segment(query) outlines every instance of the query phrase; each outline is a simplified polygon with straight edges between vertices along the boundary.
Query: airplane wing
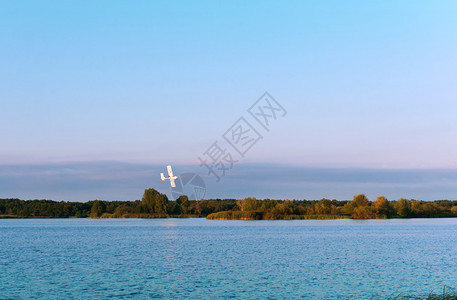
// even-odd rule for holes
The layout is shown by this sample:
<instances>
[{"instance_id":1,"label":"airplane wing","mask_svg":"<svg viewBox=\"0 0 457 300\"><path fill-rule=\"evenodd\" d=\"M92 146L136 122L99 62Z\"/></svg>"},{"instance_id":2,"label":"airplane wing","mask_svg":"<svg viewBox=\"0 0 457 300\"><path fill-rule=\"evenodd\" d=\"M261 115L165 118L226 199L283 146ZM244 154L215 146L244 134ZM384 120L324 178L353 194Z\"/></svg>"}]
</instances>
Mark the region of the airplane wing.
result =
<instances>
[{"instance_id":1,"label":"airplane wing","mask_svg":"<svg viewBox=\"0 0 457 300\"><path fill-rule=\"evenodd\" d=\"M175 180L171 178L170 179L171 187L176 187Z\"/></svg>"},{"instance_id":2,"label":"airplane wing","mask_svg":"<svg viewBox=\"0 0 457 300\"><path fill-rule=\"evenodd\" d=\"M168 165L167 168L169 177L173 177L173 174L171 165Z\"/></svg>"}]
</instances>

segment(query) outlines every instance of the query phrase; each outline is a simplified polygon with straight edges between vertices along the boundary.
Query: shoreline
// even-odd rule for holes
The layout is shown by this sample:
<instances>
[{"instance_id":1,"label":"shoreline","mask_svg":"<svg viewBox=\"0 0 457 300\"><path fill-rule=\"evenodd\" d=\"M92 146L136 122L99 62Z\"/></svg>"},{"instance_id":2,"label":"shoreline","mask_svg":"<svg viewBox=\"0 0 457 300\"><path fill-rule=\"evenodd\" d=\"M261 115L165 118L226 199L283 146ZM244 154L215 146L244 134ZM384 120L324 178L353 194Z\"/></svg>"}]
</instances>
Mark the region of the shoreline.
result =
<instances>
[{"instance_id":1,"label":"shoreline","mask_svg":"<svg viewBox=\"0 0 457 300\"><path fill-rule=\"evenodd\" d=\"M457 218L457 216L448 216L426 217L398 217L398 216L390 218L374 218L360 219L352 218L349 216L312 216L314 215L308 216L288 216L284 218L266 219L257 219L245 217L241 218L236 218L212 217L210 218L202 216L184 217L180 216L154 217L100 217L96 218L90 217L60 217L38 216L21 217L17 216L7 215L0 215L0 220L27 219L91 219L95 220L108 219L204 219L210 221L283 221L306 220L355 220L359 221L368 220L399 220L422 219L453 219Z\"/></svg>"},{"instance_id":2,"label":"shoreline","mask_svg":"<svg viewBox=\"0 0 457 300\"><path fill-rule=\"evenodd\" d=\"M353 200L332 200L324 198L320 200L274 200L268 199L260 200L250 197L239 200L235 199L221 199L189 200L185 195L174 201L169 201L166 195L161 194L153 189L147 189L142 200L128 201L109 201L97 200L86 202L70 202L46 200L22 200L14 198L0 199L0 219L41 218L199 218L203 217L209 220L271 220L342 219L379 219L402 218L450 218L457 217L457 200L438 200L431 202L402 198L390 201L382 196L377 197L374 201L370 201L364 194L355 195Z\"/></svg>"}]
</instances>

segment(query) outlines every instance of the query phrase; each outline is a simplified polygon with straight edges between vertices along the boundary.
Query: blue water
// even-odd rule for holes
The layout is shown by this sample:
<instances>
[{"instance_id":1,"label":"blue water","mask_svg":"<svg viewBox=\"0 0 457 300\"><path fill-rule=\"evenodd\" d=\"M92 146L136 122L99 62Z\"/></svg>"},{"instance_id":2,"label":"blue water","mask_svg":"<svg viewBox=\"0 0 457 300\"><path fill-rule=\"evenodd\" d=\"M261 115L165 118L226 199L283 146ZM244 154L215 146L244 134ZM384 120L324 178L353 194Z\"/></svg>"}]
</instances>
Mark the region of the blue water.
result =
<instances>
[{"instance_id":1,"label":"blue water","mask_svg":"<svg viewBox=\"0 0 457 300\"><path fill-rule=\"evenodd\" d=\"M442 291L443 286L457 287L457 219L370 220L366 221L342 220L258 221L209 221L202 219L127 219L102 220L81 219L24 219L20 220L0 220L0 299L37 298L158 298L305 298L313 299L332 298L348 299L392 298L400 294L422 294Z\"/></svg>"}]
</instances>

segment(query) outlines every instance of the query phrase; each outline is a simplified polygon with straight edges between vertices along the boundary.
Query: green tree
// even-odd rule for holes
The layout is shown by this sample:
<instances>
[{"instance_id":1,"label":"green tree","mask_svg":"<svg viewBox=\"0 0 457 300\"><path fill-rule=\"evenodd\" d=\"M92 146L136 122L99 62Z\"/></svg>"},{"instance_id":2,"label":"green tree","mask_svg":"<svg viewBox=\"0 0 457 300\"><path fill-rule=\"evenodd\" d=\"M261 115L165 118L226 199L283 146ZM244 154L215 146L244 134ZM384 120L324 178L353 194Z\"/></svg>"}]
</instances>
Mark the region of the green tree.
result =
<instances>
[{"instance_id":1,"label":"green tree","mask_svg":"<svg viewBox=\"0 0 457 300\"><path fill-rule=\"evenodd\" d=\"M260 211L267 211L269 209L273 208L278 204L277 201L268 199L265 199L261 201Z\"/></svg>"},{"instance_id":2,"label":"green tree","mask_svg":"<svg viewBox=\"0 0 457 300\"><path fill-rule=\"evenodd\" d=\"M452 208L451 206L451 213L455 215L457 215L457 206L453 206Z\"/></svg>"},{"instance_id":3,"label":"green tree","mask_svg":"<svg viewBox=\"0 0 457 300\"><path fill-rule=\"evenodd\" d=\"M369 206L369 202L367 198L364 194L359 194L354 196L352 201L351 203L353 208L364 206Z\"/></svg>"},{"instance_id":4,"label":"green tree","mask_svg":"<svg viewBox=\"0 0 457 300\"><path fill-rule=\"evenodd\" d=\"M177 205L178 204L180 211L181 214L187 214L188 212L189 205L189 201L188 196L184 195L180 195L176 201Z\"/></svg>"},{"instance_id":5,"label":"green tree","mask_svg":"<svg viewBox=\"0 0 457 300\"><path fill-rule=\"evenodd\" d=\"M387 218L390 218L393 214L394 213L393 208L389 201L388 201L386 197L382 196L378 196L374 202L373 203L374 208L376 215L381 216L383 216Z\"/></svg>"},{"instance_id":6,"label":"green tree","mask_svg":"<svg viewBox=\"0 0 457 300\"><path fill-rule=\"evenodd\" d=\"M134 210L130 207L124 204L122 204L115 208L113 215L113 217L117 218L121 218L124 217L130 213L134 212Z\"/></svg>"},{"instance_id":7,"label":"green tree","mask_svg":"<svg viewBox=\"0 0 457 300\"><path fill-rule=\"evenodd\" d=\"M396 207L397 213L399 216L406 217L410 217L412 212L410 200L402 198L396 202Z\"/></svg>"},{"instance_id":8,"label":"green tree","mask_svg":"<svg viewBox=\"0 0 457 300\"><path fill-rule=\"evenodd\" d=\"M425 203L421 205L419 209L420 210L419 215L425 217L430 217L435 216L440 214L440 207L435 204L437 203ZM417 209L416 210L417 212Z\"/></svg>"},{"instance_id":9,"label":"green tree","mask_svg":"<svg viewBox=\"0 0 457 300\"><path fill-rule=\"evenodd\" d=\"M255 211L257 208L257 202L256 198L252 197L248 197L238 201L237 204L239 207L241 211Z\"/></svg>"},{"instance_id":10,"label":"green tree","mask_svg":"<svg viewBox=\"0 0 457 300\"><path fill-rule=\"evenodd\" d=\"M206 206L206 201L202 199L195 202L194 213L195 214L199 216L201 216Z\"/></svg>"},{"instance_id":11,"label":"green tree","mask_svg":"<svg viewBox=\"0 0 457 300\"><path fill-rule=\"evenodd\" d=\"M370 219L375 217L372 207L368 206L359 206L355 208L354 208L353 212L351 216L352 218L357 219Z\"/></svg>"},{"instance_id":12,"label":"green tree","mask_svg":"<svg viewBox=\"0 0 457 300\"><path fill-rule=\"evenodd\" d=\"M154 189L150 188L145 190L142 199L142 205L146 213L161 214L165 214L167 213L167 209L168 199L166 195L160 193Z\"/></svg>"},{"instance_id":13,"label":"green tree","mask_svg":"<svg viewBox=\"0 0 457 300\"><path fill-rule=\"evenodd\" d=\"M324 199L319 200L319 202L315 205L314 209L317 215L318 214L331 214L332 212L332 201L328 199L322 198Z\"/></svg>"},{"instance_id":14,"label":"green tree","mask_svg":"<svg viewBox=\"0 0 457 300\"><path fill-rule=\"evenodd\" d=\"M90 215L91 218L96 218L100 217L103 213L105 209L105 205L102 201L98 200L97 200L93 202Z\"/></svg>"}]
</instances>

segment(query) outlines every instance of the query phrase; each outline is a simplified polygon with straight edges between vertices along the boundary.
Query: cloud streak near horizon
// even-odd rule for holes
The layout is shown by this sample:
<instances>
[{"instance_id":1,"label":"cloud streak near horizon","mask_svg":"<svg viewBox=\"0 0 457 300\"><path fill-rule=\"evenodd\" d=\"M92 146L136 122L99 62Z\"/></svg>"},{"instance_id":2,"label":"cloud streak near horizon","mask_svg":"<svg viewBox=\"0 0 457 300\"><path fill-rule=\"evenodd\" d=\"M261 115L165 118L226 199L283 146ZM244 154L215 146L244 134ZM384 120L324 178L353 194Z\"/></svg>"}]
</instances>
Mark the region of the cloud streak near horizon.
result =
<instances>
[{"instance_id":1,"label":"cloud streak near horizon","mask_svg":"<svg viewBox=\"0 0 457 300\"><path fill-rule=\"evenodd\" d=\"M373 201L376 196L383 195L392 200L404 197L422 200L457 199L457 170L445 169L361 169L339 168L316 168L266 164L238 164L217 184L214 178L206 175L205 170L197 165L173 165L174 170L177 175L187 172L195 172L203 178L207 187L206 198L240 198L252 196L262 199L268 198L277 199L317 199L326 198L342 200L352 199L355 194L364 193ZM109 200L134 200L141 199L144 189L152 187L172 197L168 183L160 180L159 173L165 171L165 166L116 162L78 162L80 163L4 165L0 167L0 198L41 199L48 199L60 201L87 201L96 199Z\"/></svg>"}]
</instances>

